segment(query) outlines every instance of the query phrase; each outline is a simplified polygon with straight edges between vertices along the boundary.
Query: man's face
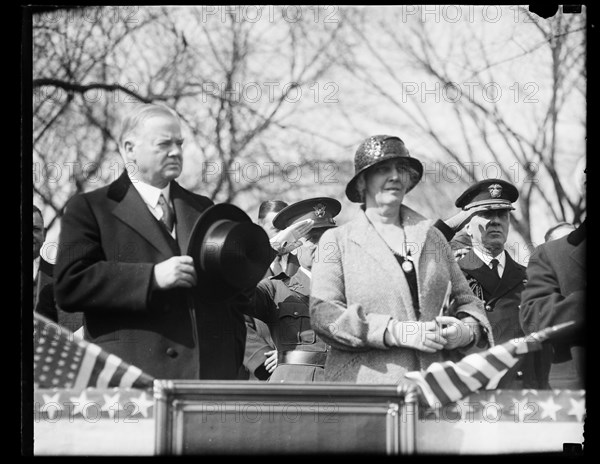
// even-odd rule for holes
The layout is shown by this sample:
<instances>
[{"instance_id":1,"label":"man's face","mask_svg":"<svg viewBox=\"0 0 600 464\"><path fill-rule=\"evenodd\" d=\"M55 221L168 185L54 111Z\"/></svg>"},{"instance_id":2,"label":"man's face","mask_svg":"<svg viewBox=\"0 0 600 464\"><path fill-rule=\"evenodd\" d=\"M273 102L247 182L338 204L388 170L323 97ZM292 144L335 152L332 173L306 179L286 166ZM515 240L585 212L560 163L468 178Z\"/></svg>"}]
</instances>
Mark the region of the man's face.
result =
<instances>
[{"instance_id":1,"label":"man's face","mask_svg":"<svg viewBox=\"0 0 600 464\"><path fill-rule=\"evenodd\" d=\"M135 130L124 140L124 147L127 160L136 163L134 176L142 181L159 188L164 188L172 180L178 177L182 170L182 147L183 141L180 124L174 117L160 115L151 117L141 122Z\"/></svg>"},{"instance_id":2,"label":"man's face","mask_svg":"<svg viewBox=\"0 0 600 464\"><path fill-rule=\"evenodd\" d=\"M34 211L33 214L33 259L36 259L38 257L45 238L45 234L44 225L42 217L38 212Z\"/></svg>"},{"instance_id":3,"label":"man's face","mask_svg":"<svg viewBox=\"0 0 600 464\"><path fill-rule=\"evenodd\" d=\"M301 266L306 269L311 270L312 266L318 246L318 243L321 237L328 228L315 228L317 229L312 229L303 237L299 240L303 243L297 250L297 257Z\"/></svg>"},{"instance_id":4,"label":"man's face","mask_svg":"<svg viewBox=\"0 0 600 464\"><path fill-rule=\"evenodd\" d=\"M504 250L504 245L507 239L509 228L509 210L504 209L500 210L491 210L478 212L474 214L466 228L467 232L472 238L473 244L492 252L494 256L499 252Z\"/></svg>"},{"instance_id":5,"label":"man's face","mask_svg":"<svg viewBox=\"0 0 600 464\"><path fill-rule=\"evenodd\" d=\"M273 220L277 213L278 212L268 212L264 217L264 218L259 221L260 226L262 227L270 238L274 237L279 231L273 224Z\"/></svg>"}]
</instances>

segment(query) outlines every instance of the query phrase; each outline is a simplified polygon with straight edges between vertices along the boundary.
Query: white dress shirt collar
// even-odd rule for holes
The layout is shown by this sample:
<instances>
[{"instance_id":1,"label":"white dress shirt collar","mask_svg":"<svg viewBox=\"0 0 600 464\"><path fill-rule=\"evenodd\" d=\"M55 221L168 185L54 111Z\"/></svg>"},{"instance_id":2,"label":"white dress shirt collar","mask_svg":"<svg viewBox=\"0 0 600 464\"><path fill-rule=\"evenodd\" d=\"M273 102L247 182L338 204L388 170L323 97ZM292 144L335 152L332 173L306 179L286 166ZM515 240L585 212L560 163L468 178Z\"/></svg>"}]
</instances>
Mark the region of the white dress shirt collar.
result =
<instances>
[{"instance_id":1,"label":"white dress shirt collar","mask_svg":"<svg viewBox=\"0 0 600 464\"><path fill-rule=\"evenodd\" d=\"M505 250L496 256L491 256L490 254L482 252L480 249L474 246L472 251L491 269L491 263L492 259L497 259L499 264L497 268L499 276L502 277L505 266L506 260Z\"/></svg>"},{"instance_id":2,"label":"white dress shirt collar","mask_svg":"<svg viewBox=\"0 0 600 464\"><path fill-rule=\"evenodd\" d=\"M156 219L161 220L163 215L163 209L158 205L158 201L161 194L165 197L166 202L170 205L170 182L164 189L159 189L149 184L143 182L130 176L131 181L150 211ZM172 227L171 236L176 239L176 227Z\"/></svg>"},{"instance_id":3,"label":"white dress shirt collar","mask_svg":"<svg viewBox=\"0 0 600 464\"><path fill-rule=\"evenodd\" d=\"M164 189L160 189L149 184L143 182L138 179L130 178L132 183L140 195L147 205L153 209L157 208L159 198L161 194L165 197L166 202L169 203L170 201L170 182Z\"/></svg>"}]
</instances>

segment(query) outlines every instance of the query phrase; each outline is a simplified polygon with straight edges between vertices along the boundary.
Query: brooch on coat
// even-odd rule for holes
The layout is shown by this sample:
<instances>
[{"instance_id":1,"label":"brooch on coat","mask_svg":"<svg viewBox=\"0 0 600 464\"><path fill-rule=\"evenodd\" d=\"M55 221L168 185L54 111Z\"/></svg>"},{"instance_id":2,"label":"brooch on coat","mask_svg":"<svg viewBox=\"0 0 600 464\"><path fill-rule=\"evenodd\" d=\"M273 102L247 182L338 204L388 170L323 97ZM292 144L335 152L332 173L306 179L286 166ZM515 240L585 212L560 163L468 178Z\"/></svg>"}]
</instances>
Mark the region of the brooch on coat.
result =
<instances>
[{"instance_id":1,"label":"brooch on coat","mask_svg":"<svg viewBox=\"0 0 600 464\"><path fill-rule=\"evenodd\" d=\"M402 263L401 266L404 272L408 273L412 271L414 268L413 262L413 258L410 253L411 252L407 252L407 254Z\"/></svg>"}]
</instances>

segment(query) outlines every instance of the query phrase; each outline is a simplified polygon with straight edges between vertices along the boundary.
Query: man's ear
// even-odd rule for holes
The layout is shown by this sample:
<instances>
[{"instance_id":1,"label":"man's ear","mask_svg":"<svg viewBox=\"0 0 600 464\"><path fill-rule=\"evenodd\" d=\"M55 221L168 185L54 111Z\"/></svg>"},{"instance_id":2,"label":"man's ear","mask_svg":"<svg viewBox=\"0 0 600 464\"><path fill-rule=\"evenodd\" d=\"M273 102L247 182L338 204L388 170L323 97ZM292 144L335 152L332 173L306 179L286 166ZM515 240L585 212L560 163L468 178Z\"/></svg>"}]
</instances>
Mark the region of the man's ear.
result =
<instances>
[{"instance_id":1,"label":"man's ear","mask_svg":"<svg viewBox=\"0 0 600 464\"><path fill-rule=\"evenodd\" d=\"M134 162L135 160L135 155L133 150L134 146L135 146L134 141L129 138L123 142L121 150L121 153L126 162Z\"/></svg>"}]
</instances>

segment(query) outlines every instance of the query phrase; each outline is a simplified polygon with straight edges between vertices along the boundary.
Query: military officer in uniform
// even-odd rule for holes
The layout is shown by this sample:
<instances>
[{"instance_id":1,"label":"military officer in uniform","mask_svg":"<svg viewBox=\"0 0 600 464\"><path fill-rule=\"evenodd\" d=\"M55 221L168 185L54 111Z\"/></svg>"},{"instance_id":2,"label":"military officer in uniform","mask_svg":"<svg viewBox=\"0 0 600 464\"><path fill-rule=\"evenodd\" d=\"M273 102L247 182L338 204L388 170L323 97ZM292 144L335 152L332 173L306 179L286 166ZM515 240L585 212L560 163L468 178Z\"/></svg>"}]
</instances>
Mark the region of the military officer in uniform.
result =
<instances>
[{"instance_id":1,"label":"military officer in uniform","mask_svg":"<svg viewBox=\"0 0 600 464\"><path fill-rule=\"evenodd\" d=\"M274 217L289 204L280 200L269 200L261 203L259 209L257 222L267 233L270 239L280 232L273 224ZM295 252L280 254L274 259L266 273L265 277L270 277L283 272L290 277L297 272L299 265Z\"/></svg>"},{"instance_id":2,"label":"military officer in uniform","mask_svg":"<svg viewBox=\"0 0 600 464\"><path fill-rule=\"evenodd\" d=\"M313 220L312 228L299 240L303 243L297 249L297 255L300 266L297 272L290 277L283 273L262 280L258 285L252 297L252 304L256 312L254 316L267 323L278 351L278 363L268 382L309 382L323 380L324 367L328 347L316 334L311 326L309 312L309 302L311 278L311 271L313 260L325 258L315 256L319 240L324 231L336 225L334 218L341 210L341 202L327 197L318 197L297 202L283 209L275 217L272 224L281 231L308 218Z\"/></svg>"},{"instance_id":3,"label":"military officer in uniform","mask_svg":"<svg viewBox=\"0 0 600 464\"><path fill-rule=\"evenodd\" d=\"M510 223L510 211L515 209L513 205L519 195L515 185L500 179L486 179L471 186L456 199L455 206L474 214L464 228L472 243L472 247L459 259L458 263L475 295L483 301L492 330L495 343L499 344L524 335L519 320L519 306L522 292L526 283L525 267L514 261L505 249ZM500 388L538 388L535 377L533 356L527 355L523 363L518 365L505 376L499 385Z\"/></svg>"}]
</instances>

